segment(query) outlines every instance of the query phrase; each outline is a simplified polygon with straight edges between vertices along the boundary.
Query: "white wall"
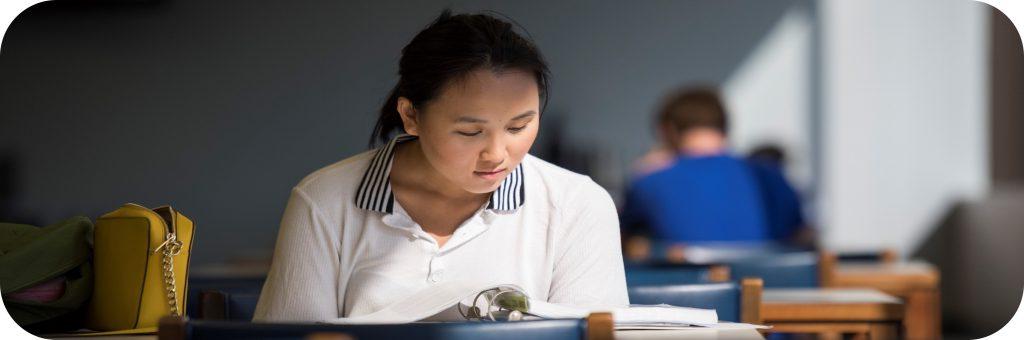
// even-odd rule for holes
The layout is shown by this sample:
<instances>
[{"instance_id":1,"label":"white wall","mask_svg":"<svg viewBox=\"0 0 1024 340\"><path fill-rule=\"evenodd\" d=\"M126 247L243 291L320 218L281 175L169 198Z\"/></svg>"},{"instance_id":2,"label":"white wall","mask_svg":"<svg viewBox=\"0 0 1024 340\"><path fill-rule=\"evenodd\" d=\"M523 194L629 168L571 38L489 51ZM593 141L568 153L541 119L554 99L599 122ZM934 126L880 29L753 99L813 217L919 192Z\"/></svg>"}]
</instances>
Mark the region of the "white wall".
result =
<instances>
[{"instance_id":1,"label":"white wall","mask_svg":"<svg viewBox=\"0 0 1024 340\"><path fill-rule=\"evenodd\" d=\"M794 5L787 11L746 59L723 84L723 94L730 113L730 144L738 151L744 154L763 143L776 143L786 150L788 158L787 170L789 177L799 189L806 189L812 180L811 129L811 57L813 24L809 7Z\"/></svg>"},{"instance_id":2,"label":"white wall","mask_svg":"<svg viewBox=\"0 0 1024 340\"><path fill-rule=\"evenodd\" d=\"M828 247L842 250L892 247L905 254L913 250L931 231L937 219L955 200L978 198L987 191L987 5L965 0L861 1L829 1L819 4L819 17L822 25L823 161L821 201L824 243Z\"/></svg>"}]
</instances>

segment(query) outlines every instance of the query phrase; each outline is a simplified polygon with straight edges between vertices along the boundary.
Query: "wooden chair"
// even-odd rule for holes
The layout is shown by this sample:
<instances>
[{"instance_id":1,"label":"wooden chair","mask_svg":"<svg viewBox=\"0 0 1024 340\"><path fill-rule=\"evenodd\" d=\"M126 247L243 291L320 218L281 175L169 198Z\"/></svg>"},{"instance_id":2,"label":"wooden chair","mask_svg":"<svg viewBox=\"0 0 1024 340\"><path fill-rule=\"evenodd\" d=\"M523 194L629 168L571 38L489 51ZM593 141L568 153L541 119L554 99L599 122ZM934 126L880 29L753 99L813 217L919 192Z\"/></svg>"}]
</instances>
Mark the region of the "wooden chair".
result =
<instances>
[{"instance_id":1,"label":"wooden chair","mask_svg":"<svg viewBox=\"0 0 1024 340\"><path fill-rule=\"evenodd\" d=\"M185 318L170 316L161 319L158 332L158 339L163 340L247 339L294 339L298 338L315 339L401 339L405 340L438 339L467 340L558 339L601 340L613 340L613 325L611 313L594 313L584 319L568 319L502 322L476 322L420 323L376 325L290 324L258 323L205 320L192 320Z\"/></svg>"},{"instance_id":2,"label":"wooden chair","mask_svg":"<svg viewBox=\"0 0 1024 340\"><path fill-rule=\"evenodd\" d=\"M783 294L802 295L793 301L783 302L775 301L776 290L769 290L767 301L762 300L762 306L769 308L769 312L762 312L762 317L775 326L770 332L786 332L815 333L819 339L841 339L843 334L852 334L855 339L899 338L899 328L892 326L904 318L904 306L897 301L889 301L892 297L880 292L871 293L839 291L828 289L837 286L839 257L835 253L824 251L817 254L816 271L818 287L827 289L805 289L801 292L789 291ZM784 324L776 323L774 317L787 320ZM787 288L812 288L808 286L781 286Z\"/></svg>"},{"instance_id":3,"label":"wooden chair","mask_svg":"<svg viewBox=\"0 0 1024 340\"><path fill-rule=\"evenodd\" d=\"M940 272L934 265L920 261L892 262L867 262L863 261L853 262L839 262L828 286L838 288L873 288L899 298L906 304L906 314L902 323L908 339L932 339L941 337L941 295Z\"/></svg>"},{"instance_id":4,"label":"wooden chair","mask_svg":"<svg viewBox=\"0 0 1024 340\"><path fill-rule=\"evenodd\" d=\"M818 267L819 285L822 287L828 287L832 286L835 280L836 271L838 260L836 254L828 251L822 251L818 253Z\"/></svg>"},{"instance_id":5,"label":"wooden chair","mask_svg":"<svg viewBox=\"0 0 1024 340\"><path fill-rule=\"evenodd\" d=\"M768 289L763 292L761 316L765 323L774 327L767 332L774 333L816 333L819 339L839 339L845 334L852 334L857 339L887 339L899 337L899 323L904 314L904 307L899 299L876 290L864 289L835 289L799 288L797 289Z\"/></svg>"}]
</instances>

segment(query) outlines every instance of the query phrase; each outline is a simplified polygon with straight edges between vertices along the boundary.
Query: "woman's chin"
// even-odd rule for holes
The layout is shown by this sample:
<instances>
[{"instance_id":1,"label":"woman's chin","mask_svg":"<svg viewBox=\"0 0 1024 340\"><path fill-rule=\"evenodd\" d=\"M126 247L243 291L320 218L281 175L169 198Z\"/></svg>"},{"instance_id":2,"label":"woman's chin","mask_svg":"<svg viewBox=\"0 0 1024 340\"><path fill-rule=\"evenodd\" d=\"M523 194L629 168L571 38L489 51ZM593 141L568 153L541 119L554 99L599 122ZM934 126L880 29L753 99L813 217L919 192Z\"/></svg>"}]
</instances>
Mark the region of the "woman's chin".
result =
<instances>
[{"instance_id":1,"label":"woman's chin","mask_svg":"<svg viewBox=\"0 0 1024 340\"><path fill-rule=\"evenodd\" d=\"M464 189L469 192L479 194L484 194L493 192L499 188L504 178L500 178L495 180L486 180L479 178L474 178L474 181L468 185L464 186Z\"/></svg>"}]
</instances>

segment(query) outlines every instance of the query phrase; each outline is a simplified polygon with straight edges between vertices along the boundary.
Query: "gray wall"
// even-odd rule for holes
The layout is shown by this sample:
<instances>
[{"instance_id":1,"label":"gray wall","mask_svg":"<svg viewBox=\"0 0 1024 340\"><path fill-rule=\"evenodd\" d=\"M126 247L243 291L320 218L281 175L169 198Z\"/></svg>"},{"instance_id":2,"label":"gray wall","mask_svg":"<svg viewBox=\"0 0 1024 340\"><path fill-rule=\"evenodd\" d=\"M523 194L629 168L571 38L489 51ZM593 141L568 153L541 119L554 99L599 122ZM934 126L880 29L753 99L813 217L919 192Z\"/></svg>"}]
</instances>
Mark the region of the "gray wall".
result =
<instances>
[{"instance_id":1,"label":"gray wall","mask_svg":"<svg viewBox=\"0 0 1024 340\"><path fill-rule=\"evenodd\" d=\"M950 210L937 229L914 255L937 265L941 271L941 306L943 314L943 327L949 332L973 339L990 335L1005 326L1020 306L1024 273L1018 262L1024 255L1024 250L1019 246L1024 239L1024 228L1020 228L1020 222L1024 217L1024 185L1001 183L993 188L992 193L983 200L975 202L963 202Z\"/></svg>"},{"instance_id":2,"label":"gray wall","mask_svg":"<svg viewBox=\"0 0 1024 340\"><path fill-rule=\"evenodd\" d=\"M696 82L718 83L727 78L789 6L807 4L800 0L754 1L645 1L641 2L549 1L421 2L379 1L168 1L102 2L79 1L39 4L20 15L8 30L0 52L0 157L8 166L3 210L23 221L49 223L76 213L94 217L129 200L151 206L171 203L199 223L195 259L200 264L240 258L269 258L289 188L307 173L365 149L375 111L394 82L400 48L447 5L458 11L492 9L510 16L527 28L547 57L554 75L548 122L555 114L564 118L565 132L557 140L585 149L605 160L597 179L616 194L621 188L622 166L646 150L651 142L649 113L664 91L681 84Z\"/></svg>"}]
</instances>

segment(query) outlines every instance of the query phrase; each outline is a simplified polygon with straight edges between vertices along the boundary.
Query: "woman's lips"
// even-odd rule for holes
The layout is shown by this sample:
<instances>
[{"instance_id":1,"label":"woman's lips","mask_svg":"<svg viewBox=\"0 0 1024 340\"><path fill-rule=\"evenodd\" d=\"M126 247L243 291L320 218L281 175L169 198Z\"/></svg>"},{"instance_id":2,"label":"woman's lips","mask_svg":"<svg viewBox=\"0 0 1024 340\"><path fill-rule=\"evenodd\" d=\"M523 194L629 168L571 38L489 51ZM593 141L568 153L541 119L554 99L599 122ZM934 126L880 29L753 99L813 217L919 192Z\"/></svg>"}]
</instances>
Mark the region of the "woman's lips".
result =
<instances>
[{"instance_id":1,"label":"woman's lips","mask_svg":"<svg viewBox=\"0 0 1024 340\"><path fill-rule=\"evenodd\" d=\"M482 178L486 180L495 180L501 177L501 176L505 171L507 169L500 169L492 172L478 171L474 171L474 175L475 175Z\"/></svg>"}]
</instances>

